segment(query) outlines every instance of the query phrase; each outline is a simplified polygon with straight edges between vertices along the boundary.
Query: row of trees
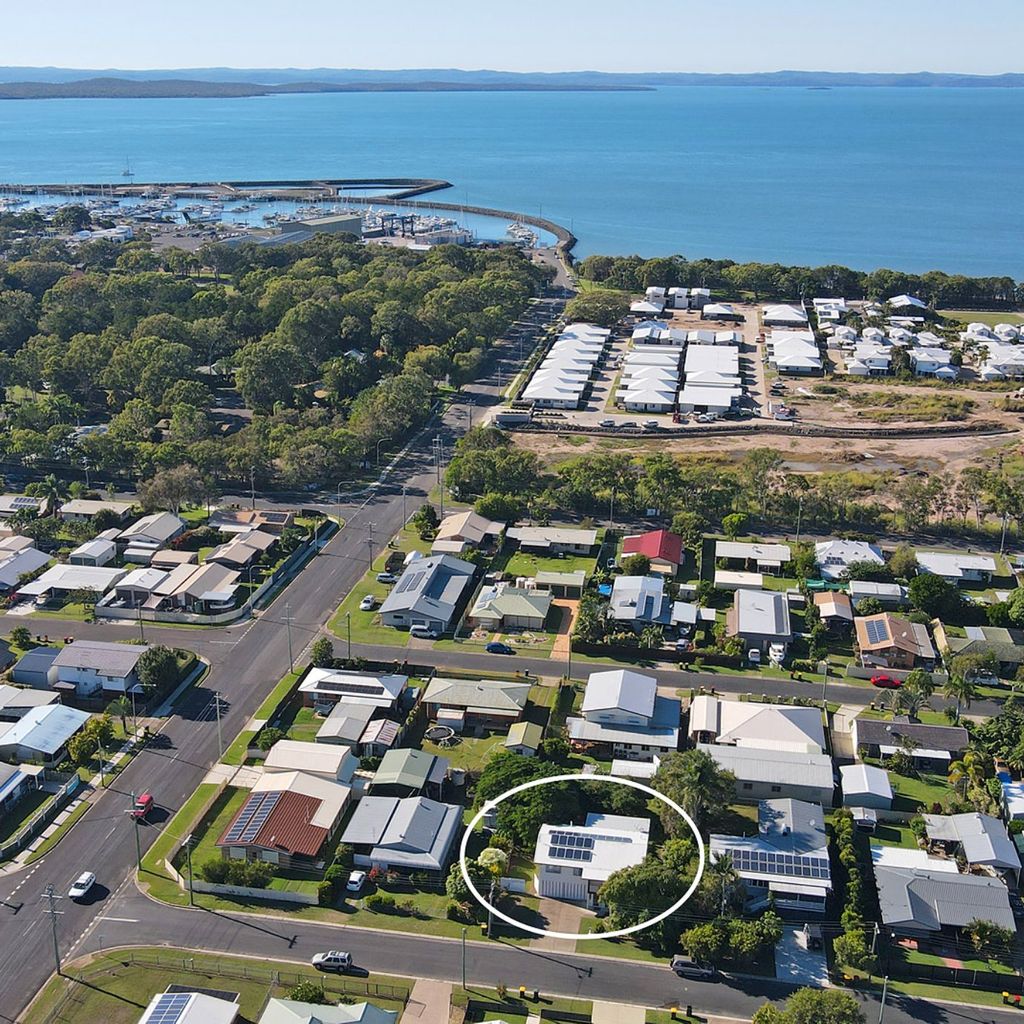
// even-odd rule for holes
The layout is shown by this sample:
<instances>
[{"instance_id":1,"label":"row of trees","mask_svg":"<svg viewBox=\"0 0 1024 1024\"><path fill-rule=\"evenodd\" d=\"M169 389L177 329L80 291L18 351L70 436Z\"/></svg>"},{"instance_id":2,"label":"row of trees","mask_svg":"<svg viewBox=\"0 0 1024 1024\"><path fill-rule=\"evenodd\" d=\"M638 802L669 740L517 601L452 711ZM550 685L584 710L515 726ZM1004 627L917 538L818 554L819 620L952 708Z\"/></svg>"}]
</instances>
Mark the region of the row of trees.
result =
<instances>
[{"instance_id":1,"label":"row of trees","mask_svg":"<svg viewBox=\"0 0 1024 1024\"><path fill-rule=\"evenodd\" d=\"M910 293L922 298L937 308L952 308L990 306L997 308L1024 303L1024 283L1018 283L1011 276L971 277L932 271L917 275L883 268L866 273L835 264L815 268L751 262L739 263L729 260L689 260L682 256L645 259L638 256L616 257L593 254L579 263L577 273L585 280L630 292L642 291L651 286L672 287L705 287L729 296L752 292L756 300L764 298L806 298L831 295L883 301L896 295Z\"/></svg>"}]
</instances>

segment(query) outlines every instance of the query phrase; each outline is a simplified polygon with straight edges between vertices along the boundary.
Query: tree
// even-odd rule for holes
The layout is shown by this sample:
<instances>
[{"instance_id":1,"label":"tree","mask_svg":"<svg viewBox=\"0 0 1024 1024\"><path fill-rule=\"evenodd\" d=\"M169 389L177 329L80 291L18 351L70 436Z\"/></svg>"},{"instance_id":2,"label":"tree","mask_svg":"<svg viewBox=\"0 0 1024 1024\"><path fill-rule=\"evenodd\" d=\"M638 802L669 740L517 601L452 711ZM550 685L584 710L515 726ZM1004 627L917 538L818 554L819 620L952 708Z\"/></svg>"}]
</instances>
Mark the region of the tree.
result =
<instances>
[{"instance_id":1,"label":"tree","mask_svg":"<svg viewBox=\"0 0 1024 1024\"><path fill-rule=\"evenodd\" d=\"M507 867L509 860L508 854L503 850L497 847L488 847L481 852L477 859L477 863L482 867L486 868L492 875L499 876Z\"/></svg>"},{"instance_id":2,"label":"tree","mask_svg":"<svg viewBox=\"0 0 1024 1024\"><path fill-rule=\"evenodd\" d=\"M1013 931L1001 927L987 920L975 918L968 923L965 929L977 954L983 957L998 957L1005 954L1012 949L1015 936Z\"/></svg>"},{"instance_id":3,"label":"tree","mask_svg":"<svg viewBox=\"0 0 1024 1024\"><path fill-rule=\"evenodd\" d=\"M54 517L60 505L68 495L69 491L66 483L51 473L45 476L42 481L29 484L24 491L28 495L45 499L46 514Z\"/></svg>"},{"instance_id":4,"label":"tree","mask_svg":"<svg viewBox=\"0 0 1024 1024\"><path fill-rule=\"evenodd\" d=\"M84 206L76 204L70 204L59 207L52 217L52 223L59 230L71 234L76 233L90 227L92 220L91 214Z\"/></svg>"},{"instance_id":5,"label":"tree","mask_svg":"<svg viewBox=\"0 0 1024 1024\"><path fill-rule=\"evenodd\" d=\"M645 555L640 553L636 553L627 556L622 560L621 565L624 574L628 576L646 576L650 570L650 559Z\"/></svg>"},{"instance_id":6,"label":"tree","mask_svg":"<svg viewBox=\"0 0 1024 1024\"><path fill-rule=\"evenodd\" d=\"M907 589L911 604L933 618L955 618L962 607L962 599L956 587L937 575L923 574L911 579Z\"/></svg>"},{"instance_id":7,"label":"tree","mask_svg":"<svg viewBox=\"0 0 1024 1024\"><path fill-rule=\"evenodd\" d=\"M733 513L725 516L722 520L722 526L723 530L728 537L732 539L736 537L742 532L746 525L748 517L742 513Z\"/></svg>"},{"instance_id":8,"label":"tree","mask_svg":"<svg viewBox=\"0 0 1024 1024\"><path fill-rule=\"evenodd\" d=\"M414 513L410 520L410 523L418 532L422 540L434 535L440 524L440 519L436 510L432 504L426 502Z\"/></svg>"},{"instance_id":9,"label":"tree","mask_svg":"<svg viewBox=\"0 0 1024 1024\"><path fill-rule=\"evenodd\" d=\"M89 764L97 752L98 744L94 736L83 730L73 737L68 743L68 755L74 763L83 767Z\"/></svg>"},{"instance_id":10,"label":"tree","mask_svg":"<svg viewBox=\"0 0 1024 1024\"><path fill-rule=\"evenodd\" d=\"M163 509L178 515L184 505L198 504L202 499L207 488L202 476L194 466L183 464L172 468L158 471L154 476L139 486L139 499L144 507L151 510Z\"/></svg>"},{"instance_id":11,"label":"tree","mask_svg":"<svg viewBox=\"0 0 1024 1024\"><path fill-rule=\"evenodd\" d=\"M885 610L880 601L876 598L870 596L859 599L856 605L856 611L859 616L871 616L879 614Z\"/></svg>"},{"instance_id":12,"label":"tree","mask_svg":"<svg viewBox=\"0 0 1024 1024\"><path fill-rule=\"evenodd\" d=\"M877 959L870 949L863 930L852 930L836 936L832 944L834 958L838 966L873 974L877 966Z\"/></svg>"},{"instance_id":13,"label":"tree","mask_svg":"<svg viewBox=\"0 0 1024 1024\"><path fill-rule=\"evenodd\" d=\"M735 795L735 778L732 773L721 769L713 758L705 751L690 750L683 752L670 754L663 758L653 778L652 788L664 794L684 809L693 819L698 828L702 828L707 822L712 812L729 804ZM672 836L690 834L684 821L664 803L658 803L666 833Z\"/></svg>"},{"instance_id":14,"label":"tree","mask_svg":"<svg viewBox=\"0 0 1024 1024\"><path fill-rule=\"evenodd\" d=\"M267 727L260 731L256 741L256 745L261 751L266 752L272 749L275 744L285 738L286 734L281 728Z\"/></svg>"},{"instance_id":15,"label":"tree","mask_svg":"<svg viewBox=\"0 0 1024 1024\"><path fill-rule=\"evenodd\" d=\"M140 657L136 667L136 672L140 682L148 696L163 693L178 681L178 670L177 661L172 650L162 645L155 645L147 649Z\"/></svg>"},{"instance_id":16,"label":"tree","mask_svg":"<svg viewBox=\"0 0 1024 1024\"><path fill-rule=\"evenodd\" d=\"M12 645L23 651L27 649L32 639L32 634L28 627L19 625L13 628L9 634L9 638Z\"/></svg>"},{"instance_id":17,"label":"tree","mask_svg":"<svg viewBox=\"0 0 1024 1024\"><path fill-rule=\"evenodd\" d=\"M307 358L290 344L270 336L244 348L239 357L235 377L237 385L247 405L254 409L266 411L271 410L278 401L289 406L293 401L295 387L308 376L310 369Z\"/></svg>"},{"instance_id":18,"label":"tree","mask_svg":"<svg viewBox=\"0 0 1024 1024\"><path fill-rule=\"evenodd\" d=\"M523 506L522 499L517 495L495 492L491 491L481 496L474 505L474 510L480 515L493 521L509 524L514 522L522 516Z\"/></svg>"},{"instance_id":19,"label":"tree","mask_svg":"<svg viewBox=\"0 0 1024 1024\"><path fill-rule=\"evenodd\" d=\"M951 671L943 690L944 695L956 702L956 716L958 721L961 710L969 709L973 701L977 696L977 687L973 680L967 675L953 671L951 665Z\"/></svg>"},{"instance_id":20,"label":"tree","mask_svg":"<svg viewBox=\"0 0 1024 1024\"><path fill-rule=\"evenodd\" d=\"M680 940L683 947L692 958L700 963L714 966L722 962L728 949L728 932L724 921L716 919L693 927L682 933Z\"/></svg>"},{"instance_id":21,"label":"tree","mask_svg":"<svg viewBox=\"0 0 1024 1024\"><path fill-rule=\"evenodd\" d=\"M330 1002L321 984L311 979L303 979L289 990L288 998L293 1001L315 1005L329 1005Z\"/></svg>"},{"instance_id":22,"label":"tree","mask_svg":"<svg viewBox=\"0 0 1024 1024\"><path fill-rule=\"evenodd\" d=\"M132 709L131 701L124 695L120 695L109 703L106 710L107 714L119 718L122 726L122 731L127 735L127 725L126 720Z\"/></svg>"},{"instance_id":23,"label":"tree","mask_svg":"<svg viewBox=\"0 0 1024 1024\"><path fill-rule=\"evenodd\" d=\"M332 666L334 662L334 649L331 641L328 637L320 636L313 644L310 651L311 663L318 668L327 668Z\"/></svg>"},{"instance_id":24,"label":"tree","mask_svg":"<svg viewBox=\"0 0 1024 1024\"><path fill-rule=\"evenodd\" d=\"M598 899L607 906L609 921L614 929L630 927L646 921L667 909L681 899L689 885L690 879L670 870L657 861L649 861L614 872L598 891ZM673 915L640 933L644 941L664 951L673 948L679 939L681 924Z\"/></svg>"},{"instance_id":25,"label":"tree","mask_svg":"<svg viewBox=\"0 0 1024 1024\"><path fill-rule=\"evenodd\" d=\"M893 577L910 580L918 574L918 564L916 554L913 547L908 544L904 543L897 546L888 559L888 566Z\"/></svg>"},{"instance_id":26,"label":"tree","mask_svg":"<svg viewBox=\"0 0 1024 1024\"><path fill-rule=\"evenodd\" d=\"M893 582L893 572L890 566L882 565L870 560L848 562L843 574L844 579L858 581Z\"/></svg>"},{"instance_id":27,"label":"tree","mask_svg":"<svg viewBox=\"0 0 1024 1024\"><path fill-rule=\"evenodd\" d=\"M597 289L580 294L566 305L564 315L567 322L589 323L602 327L612 327L629 312L629 300L627 296L619 292L603 289Z\"/></svg>"}]
</instances>

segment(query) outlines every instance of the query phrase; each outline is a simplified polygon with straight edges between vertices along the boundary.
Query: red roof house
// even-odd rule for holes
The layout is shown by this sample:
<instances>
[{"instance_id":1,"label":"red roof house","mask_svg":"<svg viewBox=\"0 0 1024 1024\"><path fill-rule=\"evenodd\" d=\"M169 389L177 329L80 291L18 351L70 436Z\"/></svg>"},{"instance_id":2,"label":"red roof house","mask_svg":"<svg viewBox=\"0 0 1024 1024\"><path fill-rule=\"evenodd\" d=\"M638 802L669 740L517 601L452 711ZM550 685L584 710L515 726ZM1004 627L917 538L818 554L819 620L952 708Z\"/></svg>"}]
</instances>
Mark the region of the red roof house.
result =
<instances>
[{"instance_id":1,"label":"red roof house","mask_svg":"<svg viewBox=\"0 0 1024 1024\"><path fill-rule=\"evenodd\" d=\"M668 530L659 530L625 537L623 541L622 555L642 554L649 559L652 570L674 575L684 559L684 550L682 538Z\"/></svg>"}]
</instances>

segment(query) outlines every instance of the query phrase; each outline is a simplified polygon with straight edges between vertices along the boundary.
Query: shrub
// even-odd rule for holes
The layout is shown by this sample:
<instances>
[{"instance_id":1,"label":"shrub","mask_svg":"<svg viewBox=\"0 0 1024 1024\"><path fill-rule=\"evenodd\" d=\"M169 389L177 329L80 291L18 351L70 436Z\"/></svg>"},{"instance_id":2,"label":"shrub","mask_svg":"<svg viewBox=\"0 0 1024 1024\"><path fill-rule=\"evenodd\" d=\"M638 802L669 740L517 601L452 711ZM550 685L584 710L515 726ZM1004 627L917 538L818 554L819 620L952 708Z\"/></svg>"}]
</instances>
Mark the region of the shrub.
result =
<instances>
[{"instance_id":1,"label":"shrub","mask_svg":"<svg viewBox=\"0 0 1024 1024\"><path fill-rule=\"evenodd\" d=\"M281 729L269 727L263 729L259 734L256 741L256 745L261 751L266 752L270 750L276 743L284 738L285 734Z\"/></svg>"},{"instance_id":2,"label":"shrub","mask_svg":"<svg viewBox=\"0 0 1024 1024\"><path fill-rule=\"evenodd\" d=\"M311 979L304 979L289 990L288 996L290 1000L318 1005L328 1005L328 999L321 984Z\"/></svg>"},{"instance_id":3,"label":"shrub","mask_svg":"<svg viewBox=\"0 0 1024 1024\"><path fill-rule=\"evenodd\" d=\"M323 906L333 906L336 896L336 885L326 879L318 885L317 891L318 905Z\"/></svg>"},{"instance_id":4,"label":"shrub","mask_svg":"<svg viewBox=\"0 0 1024 1024\"><path fill-rule=\"evenodd\" d=\"M367 897L364 901L364 905L370 912L391 914L395 912L397 907L395 898L387 893L376 892Z\"/></svg>"},{"instance_id":5,"label":"shrub","mask_svg":"<svg viewBox=\"0 0 1024 1024\"><path fill-rule=\"evenodd\" d=\"M228 862L221 858L212 858L199 866L196 872L200 878L210 883L221 884L225 882L227 878L228 868Z\"/></svg>"}]
</instances>

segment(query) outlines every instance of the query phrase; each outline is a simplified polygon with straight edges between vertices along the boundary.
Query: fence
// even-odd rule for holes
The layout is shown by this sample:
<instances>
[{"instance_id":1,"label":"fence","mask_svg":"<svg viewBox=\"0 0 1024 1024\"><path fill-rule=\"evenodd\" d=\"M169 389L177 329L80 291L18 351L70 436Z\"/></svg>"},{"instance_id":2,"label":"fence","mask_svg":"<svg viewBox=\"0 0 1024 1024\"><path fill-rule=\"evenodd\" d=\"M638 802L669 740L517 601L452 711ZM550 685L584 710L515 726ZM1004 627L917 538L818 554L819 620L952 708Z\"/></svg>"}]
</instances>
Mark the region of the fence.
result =
<instances>
[{"instance_id":1,"label":"fence","mask_svg":"<svg viewBox=\"0 0 1024 1024\"><path fill-rule=\"evenodd\" d=\"M145 950L125 950L116 953L116 960L107 958L76 970L66 970L65 975L72 983L57 1004L43 1020L43 1024L66 1024L82 1021L81 1012L85 999L94 992L97 979L140 968L169 971L168 983L188 983L184 975L193 975L195 987L210 988L213 981L220 990L225 990L224 981L244 981L262 983L267 986L267 998L274 994L274 990L290 989L302 981L316 980L328 997L359 996L365 999L384 999L406 1005L410 991L404 987L339 976L328 978L292 967L279 968L257 967L236 959L202 956L198 963L195 956L186 953L176 954Z\"/></svg>"},{"instance_id":2,"label":"fence","mask_svg":"<svg viewBox=\"0 0 1024 1024\"><path fill-rule=\"evenodd\" d=\"M0 862L10 859L20 852L42 831L55 819L81 785L81 778L76 774L72 774L63 783L54 795L54 799L49 802L20 829L13 837L0 847ZM49 772L51 778L58 773Z\"/></svg>"},{"instance_id":3,"label":"fence","mask_svg":"<svg viewBox=\"0 0 1024 1024\"><path fill-rule=\"evenodd\" d=\"M299 905L318 905L318 899L316 895L302 892L250 887L208 882L196 879L192 884L194 892L207 893L242 899L251 899L277 903L289 903Z\"/></svg>"},{"instance_id":4,"label":"fence","mask_svg":"<svg viewBox=\"0 0 1024 1024\"><path fill-rule=\"evenodd\" d=\"M1015 995L1024 993L1024 979L1018 974L1003 974L989 971L911 963L903 963L898 970L899 976L910 979L919 980L956 987L967 987L999 992L1005 991Z\"/></svg>"}]
</instances>

